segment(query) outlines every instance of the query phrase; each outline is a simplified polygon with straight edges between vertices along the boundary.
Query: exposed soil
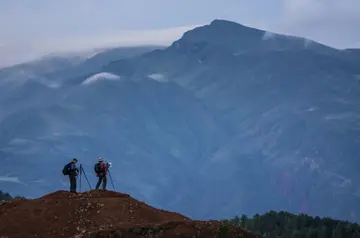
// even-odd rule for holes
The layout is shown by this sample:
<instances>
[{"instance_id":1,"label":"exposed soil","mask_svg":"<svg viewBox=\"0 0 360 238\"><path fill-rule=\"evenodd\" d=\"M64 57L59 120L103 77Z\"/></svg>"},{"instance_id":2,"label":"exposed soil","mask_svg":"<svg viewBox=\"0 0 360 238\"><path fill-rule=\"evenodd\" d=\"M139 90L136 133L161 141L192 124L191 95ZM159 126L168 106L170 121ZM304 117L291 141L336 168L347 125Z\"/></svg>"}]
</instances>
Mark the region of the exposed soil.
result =
<instances>
[{"instance_id":1,"label":"exposed soil","mask_svg":"<svg viewBox=\"0 0 360 238\"><path fill-rule=\"evenodd\" d=\"M257 237L239 228L231 226L227 226L215 221L210 222L194 221L177 213L156 209L132 198L128 195L109 191L93 191L75 194L64 191L59 191L47 195L37 199L25 199L9 201L0 205L0 237L14 238L19 237L113 237L220 237Z\"/></svg>"}]
</instances>

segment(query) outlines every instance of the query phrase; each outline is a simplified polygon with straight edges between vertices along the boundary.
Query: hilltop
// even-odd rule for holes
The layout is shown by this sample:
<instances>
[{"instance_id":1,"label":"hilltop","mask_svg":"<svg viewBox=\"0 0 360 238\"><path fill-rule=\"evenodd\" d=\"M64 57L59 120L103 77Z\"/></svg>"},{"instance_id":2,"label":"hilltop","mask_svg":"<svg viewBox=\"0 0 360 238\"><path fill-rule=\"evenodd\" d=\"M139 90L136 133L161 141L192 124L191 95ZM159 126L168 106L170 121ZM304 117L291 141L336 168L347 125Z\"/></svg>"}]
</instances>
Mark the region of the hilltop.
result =
<instances>
[{"instance_id":1,"label":"hilltop","mask_svg":"<svg viewBox=\"0 0 360 238\"><path fill-rule=\"evenodd\" d=\"M184 237L218 237L227 232L228 237L257 237L240 228L230 225L222 225L222 223L217 221L208 221L210 222L192 220L180 214L154 208L129 196L130 195L108 191L97 191L93 190L87 192L74 194L64 191L58 191L36 199L19 199L5 202L0 208L0 234L4 236L15 237L150 237Z\"/></svg>"}]
</instances>

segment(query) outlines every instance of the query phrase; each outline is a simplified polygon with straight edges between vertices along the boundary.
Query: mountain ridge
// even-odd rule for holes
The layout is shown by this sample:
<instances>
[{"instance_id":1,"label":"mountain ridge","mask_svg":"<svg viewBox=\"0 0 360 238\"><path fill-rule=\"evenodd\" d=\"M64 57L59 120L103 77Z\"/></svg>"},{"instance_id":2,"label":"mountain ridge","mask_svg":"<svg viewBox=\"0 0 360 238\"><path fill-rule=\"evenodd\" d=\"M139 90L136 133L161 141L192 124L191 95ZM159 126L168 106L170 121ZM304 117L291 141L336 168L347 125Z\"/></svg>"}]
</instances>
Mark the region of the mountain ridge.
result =
<instances>
[{"instance_id":1,"label":"mountain ridge","mask_svg":"<svg viewBox=\"0 0 360 238\"><path fill-rule=\"evenodd\" d=\"M143 68L151 68L144 64L154 64L156 60L161 61L164 66L169 64L167 59L173 56L187 58L188 63L184 65L177 64L178 72L191 63L194 64L203 63L207 60L211 60L217 57L231 57L235 60L243 55L247 55L260 57L264 54L272 53L281 55L293 51L292 53L313 55L319 57L330 57L336 60L350 62L356 67L357 66L352 55L345 55L343 50L339 50L311 40L301 37L287 35L270 32L249 27L230 21L217 19L206 25L197 27L184 33L179 39L175 41L168 47L148 52L137 58L143 61ZM101 69L107 71L114 73L127 74L134 70L129 63L132 60L126 59L124 60L114 61ZM122 71L120 73L112 70L117 67ZM266 40L263 36L267 34L271 35ZM193 59L194 56L199 59Z\"/></svg>"},{"instance_id":2,"label":"mountain ridge","mask_svg":"<svg viewBox=\"0 0 360 238\"><path fill-rule=\"evenodd\" d=\"M231 21L219 19L215 19L210 24L197 27L184 33L180 39L173 42L170 47L174 46L177 47L181 44L203 43L204 44L220 45L222 48L227 47L232 50L249 50L253 51L264 50L278 50L301 49L307 49L316 51L320 53L326 53L333 52L338 50L310 39L291 35L287 35L273 32L259 29L247 26Z\"/></svg>"}]
</instances>

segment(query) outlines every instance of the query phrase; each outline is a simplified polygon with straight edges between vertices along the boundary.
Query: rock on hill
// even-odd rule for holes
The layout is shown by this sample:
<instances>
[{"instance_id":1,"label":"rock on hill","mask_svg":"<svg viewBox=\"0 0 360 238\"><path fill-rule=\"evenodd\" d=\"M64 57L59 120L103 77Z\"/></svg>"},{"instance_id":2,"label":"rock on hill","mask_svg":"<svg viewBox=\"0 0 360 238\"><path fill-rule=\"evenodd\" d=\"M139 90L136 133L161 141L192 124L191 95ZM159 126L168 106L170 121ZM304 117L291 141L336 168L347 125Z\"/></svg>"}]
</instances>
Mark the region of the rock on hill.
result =
<instances>
[{"instance_id":1,"label":"rock on hill","mask_svg":"<svg viewBox=\"0 0 360 238\"><path fill-rule=\"evenodd\" d=\"M239 228L233 227L225 227L219 222L215 221L207 222L195 221L179 214L154 208L134 199L128 195L115 192L105 191L91 191L77 194L73 194L63 191L58 191L36 199L27 200L23 199L9 201L0 206L0 233L2 236L17 237L150 237L201 237L219 237L219 234L223 234L227 231L229 237L258 237Z\"/></svg>"}]
</instances>

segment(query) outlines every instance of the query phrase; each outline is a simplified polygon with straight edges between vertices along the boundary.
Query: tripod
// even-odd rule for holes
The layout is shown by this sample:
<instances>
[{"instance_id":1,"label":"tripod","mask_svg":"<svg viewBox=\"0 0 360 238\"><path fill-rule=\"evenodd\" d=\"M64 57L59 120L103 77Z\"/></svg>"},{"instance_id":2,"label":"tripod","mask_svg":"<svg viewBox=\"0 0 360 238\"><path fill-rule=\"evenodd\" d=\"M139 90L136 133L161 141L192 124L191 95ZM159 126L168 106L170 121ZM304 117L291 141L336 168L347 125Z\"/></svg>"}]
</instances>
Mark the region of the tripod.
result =
<instances>
[{"instance_id":1,"label":"tripod","mask_svg":"<svg viewBox=\"0 0 360 238\"><path fill-rule=\"evenodd\" d=\"M80 164L80 193L81 191L81 182L82 174L84 174L84 176L90 188L91 189L92 189L89 181L84 170L82 166L82 164Z\"/></svg>"},{"instance_id":2,"label":"tripod","mask_svg":"<svg viewBox=\"0 0 360 238\"><path fill-rule=\"evenodd\" d=\"M114 190L115 192L115 189L113 181L111 175L109 168L108 171L111 183Z\"/></svg>"}]
</instances>

